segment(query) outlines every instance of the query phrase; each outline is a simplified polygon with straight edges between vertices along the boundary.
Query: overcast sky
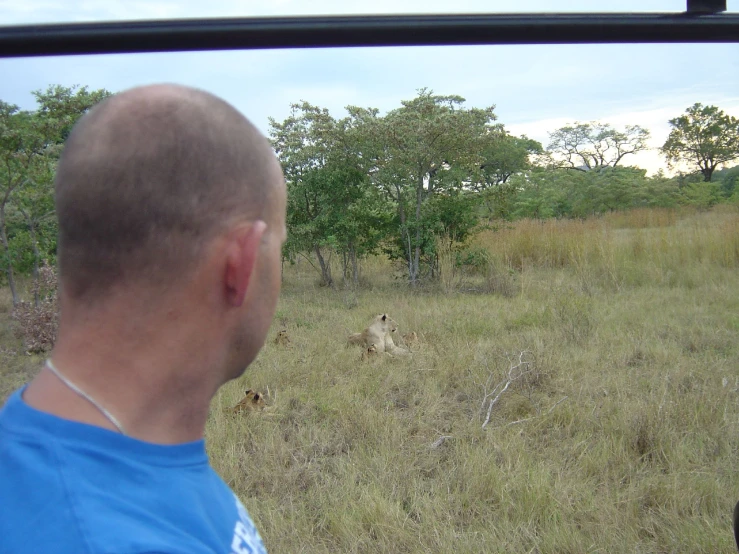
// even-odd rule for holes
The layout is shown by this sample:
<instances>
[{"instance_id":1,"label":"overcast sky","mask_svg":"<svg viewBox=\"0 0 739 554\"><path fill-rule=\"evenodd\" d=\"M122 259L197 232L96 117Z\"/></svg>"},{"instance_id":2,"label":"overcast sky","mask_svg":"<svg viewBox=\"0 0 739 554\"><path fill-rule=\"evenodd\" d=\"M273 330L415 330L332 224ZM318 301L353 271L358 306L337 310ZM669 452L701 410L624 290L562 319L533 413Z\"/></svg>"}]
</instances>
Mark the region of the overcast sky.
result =
<instances>
[{"instance_id":1,"label":"overcast sky","mask_svg":"<svg viewBox=\"0 0 739 554\"><path fill-rule=\"evenodd\" d=\"M379 108L382 112L398 107L401 100L413 98L423 86L439 94L456 94L466 98L468 106L495 106L498 119L515 135L525 134L548 145L548 133L570 122L599 120L618 126L637 123L653 132L652 146L662 145L669 131L668 121L696 102L716 105L739 118L739 44L678 44L672 45L585 45L430 47L290 50L149 54L13 59L0 59L0 99L30 110L35 107L31 91L46 88L49 84L82 85L115 91L153 82L173 82L200 87L219 95L236 106L266 133L270 116L282 121L288 115L290 103L305 100L330 110L335 117L343 117L346 104ZM642 11L677 12L685 10L685 0L504 0L353 0L97 0L0 0L0 25L53 22L74 22L169 18L376 13L426 13ZM664 165L663 158L654 150L624 161L653 171ZM739 11L739 0L728 0L729 11Z\"/></svg>"}]
</instances>

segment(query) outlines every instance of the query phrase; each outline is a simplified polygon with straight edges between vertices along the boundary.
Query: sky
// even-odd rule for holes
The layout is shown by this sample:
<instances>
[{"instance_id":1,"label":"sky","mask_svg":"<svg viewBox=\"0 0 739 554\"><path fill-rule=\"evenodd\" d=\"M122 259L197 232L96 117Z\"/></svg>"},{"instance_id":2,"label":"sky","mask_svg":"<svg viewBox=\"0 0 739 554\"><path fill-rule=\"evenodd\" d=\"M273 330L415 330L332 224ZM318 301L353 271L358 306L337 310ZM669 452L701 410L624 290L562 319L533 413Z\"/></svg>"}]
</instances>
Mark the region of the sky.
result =
<instances>
[{"instance_id":1,"label":"sky","mask_svg":"<svg viewBox=\"0 0 739 554\"><path fill-rule=\"evenodd\" d=\"M414 97L420 88L465 97L467 107L494 107L499 121L514 135L524 134L548 146L550 132L573 122L601 121L620 129L627 125L640 125L651 131L650 151L624 159L624 163L644 167L650 174L667 165L657 149L667 139L670 121L696 102L714 105L739 118L739 44L634 44L630 45L541 45L261 50L0 59L0 99L27 109L36 108L31 92L56 84L103 88L115 92L143 84L170 82L203 88L231 102L266 134L269 130L269 116L281 122L289 115L290 104L304 100L329 110L336 117L343 117L345 105L376 107L383 113ZM549 12L684 12L686 0L455 0L309 0L31 0L0 0L0 25L35 23L188 18L342 14ZM728 0L728 11L739 11L739 0Z\"/></svg>"}]
</instances>

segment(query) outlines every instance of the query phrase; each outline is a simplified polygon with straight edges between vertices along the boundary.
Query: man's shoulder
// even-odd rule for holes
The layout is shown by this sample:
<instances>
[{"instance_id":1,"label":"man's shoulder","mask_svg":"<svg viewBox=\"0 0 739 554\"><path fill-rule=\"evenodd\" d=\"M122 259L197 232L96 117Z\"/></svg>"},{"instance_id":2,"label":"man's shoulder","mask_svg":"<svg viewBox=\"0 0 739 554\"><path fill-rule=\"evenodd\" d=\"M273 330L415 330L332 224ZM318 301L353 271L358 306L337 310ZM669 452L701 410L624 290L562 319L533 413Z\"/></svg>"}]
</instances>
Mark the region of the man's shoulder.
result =
<instances>
[{"instance_id":1,"label":"man's shoulder","mask_svg":"<svg viewBox=\"0 0 739 554\"><path fill-rule=\"evenodd\" d=\"M0 509L0 532L4 552L87 552L63 475L61 470L59 457L53 441L46 442L39 437L29 436L1 423L8 416L0 413L0 441L3 445L0 451L0 496L3 500Z\"/></svg>"},{"instance_id":2,"label":"man's shoulder","mask_svg":"<svg viewBox=\"0 0 739 554\"><path fill-rule=\"evenodd\" d=\"M43 551L48 552L179 552L185 543L192 554L215 551L262 554L265 550L251 520L236 496L209 464L203 441L167 447L141 442L104 430L62 421L47 421L48 417L31 413L30 422L16 416L26 412L14 410L0 426L0 473L4 478L0 480L0 533L4 543L12 546L7 552Z\"/></svg>"}]
</instances>

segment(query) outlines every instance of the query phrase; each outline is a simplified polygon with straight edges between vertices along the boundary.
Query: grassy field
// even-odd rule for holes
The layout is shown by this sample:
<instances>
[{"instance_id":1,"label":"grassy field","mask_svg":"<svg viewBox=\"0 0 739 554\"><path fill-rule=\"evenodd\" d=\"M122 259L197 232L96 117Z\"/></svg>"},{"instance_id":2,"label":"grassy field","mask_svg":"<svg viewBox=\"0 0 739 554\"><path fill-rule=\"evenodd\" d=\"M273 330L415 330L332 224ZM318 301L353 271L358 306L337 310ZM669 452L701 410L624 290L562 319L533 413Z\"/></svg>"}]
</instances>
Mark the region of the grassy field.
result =
<instances>
[{"instance_id":1,"label":"grassy field","mask_svg":"<svg viewBox=\"0 0 739 554\"><path fill-rule=\"evenodd\" d=\"M739 490L739 209L723 208L709 212L637 211L584 221L523 221L479 234L471 247L487 251L487 263L473 274L456 272L442 254L442 280L434 289L408 290L389 261L374 258L363 263L360 290L326 290L308 263L285 267L283 292L269 341L255 363L238 382L229 383L215 397L206 435L213 464L244 501L272 553L520 552L525 553L733 553L730 515ZM361 349L345 347L346 336L365 327L375 315L385 311L399 323L401 333L416 331L421 338L411 357L361 360ZM8 325L9 297L0 297L1 392L4 396L38 370L40 359L16 354L21 350ZM247 387L267 393L271 410L235 418L220 408L235 405ZM276 345L271 339L284 327L291 345ZM511 380L488 414L490 401Z\"/></svg>"}]
</instances>

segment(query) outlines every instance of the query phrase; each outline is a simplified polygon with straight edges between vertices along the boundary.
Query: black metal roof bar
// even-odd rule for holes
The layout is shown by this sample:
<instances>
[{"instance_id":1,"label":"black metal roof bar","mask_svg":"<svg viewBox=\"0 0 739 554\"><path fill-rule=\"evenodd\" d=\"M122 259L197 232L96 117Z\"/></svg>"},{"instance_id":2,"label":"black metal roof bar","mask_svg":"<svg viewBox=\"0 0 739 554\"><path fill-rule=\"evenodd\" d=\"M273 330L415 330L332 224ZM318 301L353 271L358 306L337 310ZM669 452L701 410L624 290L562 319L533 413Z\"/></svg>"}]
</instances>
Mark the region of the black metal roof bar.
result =
<instances>
[{"instance_id":1,"label":"black metal roof bar","mask_svg":"<svg viewBox=\"0 0 739 554\"><path fill-rule=\"evenodd\" d=\"M739 14L699 15L684 13L627 13L587 14L491 14L324 16L161 20L30 25L0 27L0 57L14 57L213 50L448 45L513 44L739 42Z\"/></svg>"},{"instance_id":2,"label":"black metal roof bar","mask_svg":"<svg viewBox=\"0 0 739 554\"><path fill-rule=\"evenodd\" d=\"M726 0L687 0L686 11L690 13L715 13L722 12L727 10L727 4Z\"/></svg>"}]
</instances>

